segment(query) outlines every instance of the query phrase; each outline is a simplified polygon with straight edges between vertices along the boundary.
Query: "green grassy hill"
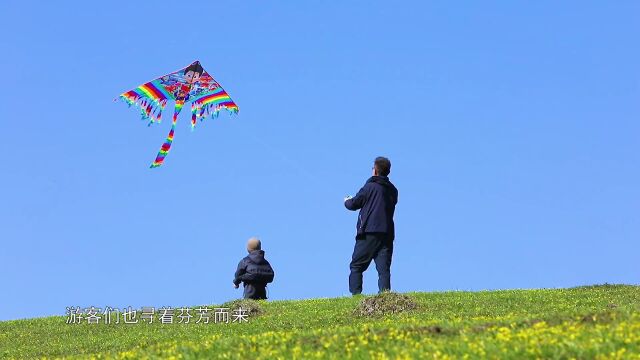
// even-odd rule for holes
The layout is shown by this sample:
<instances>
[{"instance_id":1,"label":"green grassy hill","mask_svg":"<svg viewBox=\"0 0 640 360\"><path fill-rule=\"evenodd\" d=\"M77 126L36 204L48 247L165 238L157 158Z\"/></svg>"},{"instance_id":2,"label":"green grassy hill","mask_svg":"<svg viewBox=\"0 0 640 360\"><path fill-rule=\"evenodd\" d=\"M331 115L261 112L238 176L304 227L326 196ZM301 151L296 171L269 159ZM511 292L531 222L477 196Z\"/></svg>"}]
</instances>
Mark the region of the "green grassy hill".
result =
<instances>
[{"instance_id":1,"label":"green grassy hill","mask_svg":"<svg viewBox=\"0 0 640 360\"><path fill-rule=\"evenodd\" d=\"M471 292L413 293L406 294L417 308L398 313L389 313L403 298L390 293L381 298L365 297L262 302L258 305L263 313L250 315L247 323L224 323L194 324L195 317L187 324L159 324L157 319L151 324L66 324L67 317L56 317L0 322L0 358L64 358L131 359L150 358L165 359L228 358L251 359L297 358L301 359L324 358L400 359L431 358L435 359L456 358L578 358L640 358L640 286L604 285L565 289L515 290ZM365 315L362 310L385 310L385 315ZM360 307L362 300L372 305L367 308Z\"/></svg>"}]
</instances>

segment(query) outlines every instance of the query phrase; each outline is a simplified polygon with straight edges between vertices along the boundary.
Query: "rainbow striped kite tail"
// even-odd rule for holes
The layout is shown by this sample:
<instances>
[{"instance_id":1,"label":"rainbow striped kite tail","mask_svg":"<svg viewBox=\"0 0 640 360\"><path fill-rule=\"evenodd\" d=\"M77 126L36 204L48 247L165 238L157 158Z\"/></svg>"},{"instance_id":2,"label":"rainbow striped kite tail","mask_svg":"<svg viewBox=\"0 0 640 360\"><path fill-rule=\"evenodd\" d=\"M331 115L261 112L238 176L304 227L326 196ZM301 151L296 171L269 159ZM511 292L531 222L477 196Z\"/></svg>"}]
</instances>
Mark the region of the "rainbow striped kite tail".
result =
<instances>
[{"instance_id":1,"label":"rainbow striped kite tail","mask_svg":"<svg viewBox=\"0 0 640 360\"><path fill-rule=\"evenodd\" d=\"M154 161L149 168L156 168L162 165L166 156L167 156L169 151L170 151L173 140L175 129L175 123L174 123L165 141L161 147Z\"/></svg>"},{"instance_id":2,"label":"rainbow striped kite tail","mask_svg":"<svg viewBox=\"0 0 640 360\"><path fill-rule=\"evenodd\" d=\"M167 156L172 144L176 127L178 115L183 107L184 101L179 99L176 103L170 131L165 141L161 147L154 161L149 168L156 168L162 165L166 156Z\"/></svg>"}]
</instances>

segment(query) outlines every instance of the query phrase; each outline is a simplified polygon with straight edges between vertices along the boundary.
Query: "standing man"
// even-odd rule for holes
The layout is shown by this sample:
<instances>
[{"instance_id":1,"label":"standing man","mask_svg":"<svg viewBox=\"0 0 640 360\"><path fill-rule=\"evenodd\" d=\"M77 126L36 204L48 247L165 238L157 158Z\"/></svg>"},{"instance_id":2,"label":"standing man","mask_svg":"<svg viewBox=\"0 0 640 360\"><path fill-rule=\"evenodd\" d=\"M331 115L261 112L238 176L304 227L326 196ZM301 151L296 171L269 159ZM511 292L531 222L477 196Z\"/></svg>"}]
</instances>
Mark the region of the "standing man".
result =
<instances>
[{"instance_id":1,"label":"standing man","mask_svg":"<svg viewBox=\"0 0 640 360\"><path fill-rule=\"evenodd\" d=\"M388 178L392 166L388 158L378 157L374 160L373 175L359 191L355 197L347 196L344 203L346 208L353 211L360 210L357 223L356 241L350 265L349 290L354 295L360 294L362 290L362 274L374 259L379 278L378 283L379 291L390 290L390 272L395 234L393 217L398 198L398 191Z\"/></svg>"}]
</instances>

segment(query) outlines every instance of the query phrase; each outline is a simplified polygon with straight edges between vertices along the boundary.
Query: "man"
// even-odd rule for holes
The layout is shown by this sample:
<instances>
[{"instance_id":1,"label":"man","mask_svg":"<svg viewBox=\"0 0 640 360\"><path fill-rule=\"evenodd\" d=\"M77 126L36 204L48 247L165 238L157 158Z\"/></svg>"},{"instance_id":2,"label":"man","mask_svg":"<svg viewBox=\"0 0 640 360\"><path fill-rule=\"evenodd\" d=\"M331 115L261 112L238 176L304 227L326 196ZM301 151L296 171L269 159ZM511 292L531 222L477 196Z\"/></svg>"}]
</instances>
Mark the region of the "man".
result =
<instances>
[{"instance_id":1,"label":"man","mask_svg":"<svg viewBox=\"0 0 640 360\"><path fill-rule=\"evenodd\" d=\"M378 283L379 291L390 290L390 271L395 233L393 217L398 198L398 191L388 178L392 166L388 158L379 157L374 160L373 175L353 198L349 196L345 198L344 206L351 211L360 210L357 223L356 241L350 265L349 290L354 295L360 294L362 290L362 274L374 259L379 278Z\"/></svg>"}]
</instances>

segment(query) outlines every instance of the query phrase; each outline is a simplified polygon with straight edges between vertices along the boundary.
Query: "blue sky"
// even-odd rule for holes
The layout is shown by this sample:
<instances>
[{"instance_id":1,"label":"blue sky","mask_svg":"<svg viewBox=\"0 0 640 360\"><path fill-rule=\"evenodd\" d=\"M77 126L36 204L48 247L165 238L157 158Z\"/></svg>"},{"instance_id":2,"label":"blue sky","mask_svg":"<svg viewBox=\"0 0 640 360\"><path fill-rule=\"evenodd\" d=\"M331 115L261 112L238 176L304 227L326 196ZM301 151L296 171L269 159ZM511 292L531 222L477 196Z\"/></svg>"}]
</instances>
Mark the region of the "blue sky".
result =
<instances>
[{"instance_id":1,"label":"blue sky","mask_svg":"<svg viewBox=\"0 0 640 360\"><path fill-rule=\"evenodd\" d=\"M4 79L0 91L3 130L0 217L0 320L64 313L66 306L185 306L222 302L242 295L232 288L231 277L249 236L260 236L277 277L269 292L274 300L348 295L347 278L357 215L343 208L342 197L355 193L369 176L373 158L387 155L393 162L391 178L400 191L396 216L397 234L391 284L396 291L428 291L560 287L599 283L639 283L640 195L640 49L636 45L640 27L640 2L565 1L454 3L445 1L191 2L55 2L3 1L0 5L0 62ZM122 92L197 60L219 81L241 108L238 116L207 120L190 133L188 112L181 113L173 149L160 169L148 169L169 129L170 121L148 128L135 110L112 100ZM365 275L365 293L377 291L374 266Z\"/></svg>"}]
</instances>

